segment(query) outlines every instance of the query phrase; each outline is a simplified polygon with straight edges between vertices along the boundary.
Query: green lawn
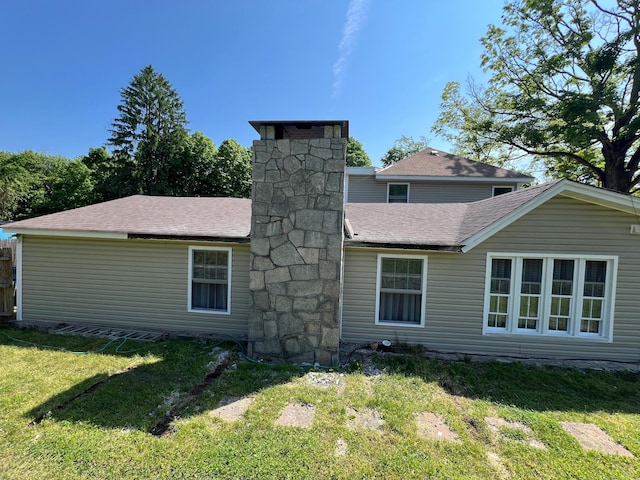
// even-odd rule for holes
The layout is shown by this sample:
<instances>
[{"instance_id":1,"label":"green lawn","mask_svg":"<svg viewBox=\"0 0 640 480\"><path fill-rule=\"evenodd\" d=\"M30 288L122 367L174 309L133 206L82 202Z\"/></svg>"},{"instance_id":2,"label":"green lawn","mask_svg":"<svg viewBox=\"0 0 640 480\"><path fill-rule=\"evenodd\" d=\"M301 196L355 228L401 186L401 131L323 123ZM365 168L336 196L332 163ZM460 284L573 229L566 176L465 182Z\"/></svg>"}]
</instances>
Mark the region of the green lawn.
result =
<instances>
[{"instance_id":1,"label":"green lawn","mask_svg":"<svg viewBox=\"0 0 640 480\"><path fill-rule=\"evenodd\" d=\"M55 335L4 327L0 331L0 479L62 478L501 478L640 478L640 459L583 450L575 439L563 430L561 421L594 423L636 456L640 456L640 386L638 374L592 372L496 363L440 363L413 355L375 358L382 375L367 378L354 363L337 386L323 388L308 382L308 369L260 365L233 358L229 367L174 420L168 435L157 437L147 432L211 372L220 344L176 339L157 343L114 342L106 346L107 340ZM418 435L414 417L423 411L438 414L459 437L457 441L428 440ZM252 396L254 401L240 421L226 422L209 414L224 396ZM315 405L315 415L310 428L273 425L288 402ZM379 431L349 428L352 412L377 412L384 420ZM497 417L529 426L530 434L505 425L494 433L484 418ZM531 438L547 446L545 450L528 445ZM336 445L347 446L337 455Z\"/></svg>"}]
</instances>

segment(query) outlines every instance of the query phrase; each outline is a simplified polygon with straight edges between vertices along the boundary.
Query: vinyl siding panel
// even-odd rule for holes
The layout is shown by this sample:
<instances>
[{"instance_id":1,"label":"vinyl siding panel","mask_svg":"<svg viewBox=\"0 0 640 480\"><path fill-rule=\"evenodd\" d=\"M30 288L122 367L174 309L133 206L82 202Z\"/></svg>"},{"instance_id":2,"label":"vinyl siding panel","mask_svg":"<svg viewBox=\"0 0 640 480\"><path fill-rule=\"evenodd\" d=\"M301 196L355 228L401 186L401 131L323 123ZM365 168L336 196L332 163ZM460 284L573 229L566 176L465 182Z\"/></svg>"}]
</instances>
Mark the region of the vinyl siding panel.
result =
<instances>
[{"instance_id":1,"label":"vinyl siding panel","mask_svg":"<svg viewBox=\"0 0 640 480\"><path fill-rule=\"evenodd\" d=\"M215 334L246 335L250 301L248 288L249 246L175 241L115 240L83 239L25 236L23 240L23 320L28 321L91 324L153 330L203 332ZM188 313L188 249L190 245L233 247L231 314Z\"/></svg>"},{"instance_id":2,"label":"vinyl siding panel","mask_svg":"<svg viewBox=\"0 0 640 480\"><path fill-rule=\"evenodd\" d=\"M640 324L638 292L640 285L640 235L629 235L630 224L639 222L634 216L560 196L551 200L506 228L466 254L428 253L426 320L424 328L389 327L374 325L375 307L376 257L382 250L346 249L344 275L343 340L357 343L383 339L423 344L428 348L438 351L499 355L631 361L640 361ZM579 254L615 255L619 257L612 343L600 340L527 335L482 335L486 254L490 252L517 253Z\"/></svg>"},{"instance_id":3,"label":"vinyl siding panel","mask_svg":"<svg viewBox=\"0 0 640 480\"><path fill-rule=\"evenodd\" d=\"M410 203L439 203L462 202L472 202L492 197L492 186L497 185L505 187L512 187L516 190L517 184L498 183L496 184L489 182L475 182L471 181L463 182L411 182L410 187L410 195L409 199Z\"/></svg>"},{"instance_id":4,"label":"vinyl siding panel","mask_svg":"<svg viewBox=\"0 0 640 480\"><path fill-rule=\"evenodd\" d=\"M387 183L409 183L409 203L438 203L461 202L472 202L492 197L492 186L498 186L518 188L516 183L509 183L475 182L471 181L459 182L452 181L440 182L413 181L409 182L390 182L377 180L372 176L349 176L348 189L348 202L357 203L387 203Z\"/></svg>"},{"instance_id":5,"label":"vinyl siding panel","mask_svg":"<svg viewBox=\"0 0 640 480\"><path fill-rule=\"evenodd\" d=\"M356 203L386 203L387 199L387 190L386 182L380 182L376 181L374 176L349 175L348 178L347 202Z\"/></svg>"}]
</instances>

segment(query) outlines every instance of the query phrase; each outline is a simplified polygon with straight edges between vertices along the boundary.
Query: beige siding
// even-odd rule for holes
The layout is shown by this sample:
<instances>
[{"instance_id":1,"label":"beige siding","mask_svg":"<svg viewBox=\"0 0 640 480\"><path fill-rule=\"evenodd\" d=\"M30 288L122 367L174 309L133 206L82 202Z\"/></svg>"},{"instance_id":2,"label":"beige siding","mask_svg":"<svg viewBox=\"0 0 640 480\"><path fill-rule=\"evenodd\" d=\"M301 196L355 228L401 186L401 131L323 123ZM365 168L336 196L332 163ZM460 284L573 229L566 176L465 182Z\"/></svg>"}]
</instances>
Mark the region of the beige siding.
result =
<instances>
[{"instance_id":1,"label":"beige siding","mask_svg":"<svg viewBox=\"0 0 640 480\"><path fill-rule=\"evenodd\" d=\"M444 182L389 182L377 180L372 176L349 176L348 191L348 202L357 203L387 203L387 183L409 183L409 203L438 203L461 202L472 202L492 197L492 186L500 186L517 188L517 184L467 181L463 182L448 181Z\"/></svg>"},{"instance_id":2,"label":"beige siding","mask_svg":"<svg viewBox=\"0 0 640 480\"><path fill-rule=\"evenodd\" d=\"M349 175L348 179L347 194L347 202L356 203L386 203L387 199L387 190L386 183L376 181L374 176Z\"/></svg>"},{"instance_id":3,"label":"beige siding","mask_svg":"<svg viewBox=\"0 0 640 480\"><path fill-rule=\"evenodd\" d=\"M538 208L466 254L428 253L428 260L426 323L424 328L375 326L374 321L375 311L376 257L381 251L361 249L347 249L345 253L344 302L342 330L343 340L351 342L366 342L383 339L423 344L433 350L441 351L504 355L569 358L588 358L633 361L640 361L640 311L637 291L640 286L640 235L629 235L630 224L639 222L633 216L566 198L557 198ZM613 337L612 344L605 341L543 336L505 335L483 335L484 282L487 252L532 253L549 253L618 255L619 259Z\"/></svg>"},{"instance_id":4,"label":"beige siding","mask_svg":"<svg viewBox=\"0 0 640 480\"><path fill-rule=\"evenodd\" d=\"M199 244L209 246L232 246L232 298L230 315L188 312L188 247L199 243L178 241L112 240L80 239L26 236L23 241L23 321L86 323L144 329L203 332L215 334L246 335L249 305L248 282L249 245Z\"/></svg>"},{"instance_id":5,"label":"beige siding","mask_svg":"<svg viewBox=\"0 0 640 480\"><path fill-rule=\"evenodd\" d=\"M410 195L409 199L410 203L439 203L462 202L472 202L488 198L492 196L492 186L497 185L505 187L512 187L516 188L516 184L497 184L485 182L477 182L470 181L466 182L411 182L410 187Z\"/></svg>"}]
</instances>

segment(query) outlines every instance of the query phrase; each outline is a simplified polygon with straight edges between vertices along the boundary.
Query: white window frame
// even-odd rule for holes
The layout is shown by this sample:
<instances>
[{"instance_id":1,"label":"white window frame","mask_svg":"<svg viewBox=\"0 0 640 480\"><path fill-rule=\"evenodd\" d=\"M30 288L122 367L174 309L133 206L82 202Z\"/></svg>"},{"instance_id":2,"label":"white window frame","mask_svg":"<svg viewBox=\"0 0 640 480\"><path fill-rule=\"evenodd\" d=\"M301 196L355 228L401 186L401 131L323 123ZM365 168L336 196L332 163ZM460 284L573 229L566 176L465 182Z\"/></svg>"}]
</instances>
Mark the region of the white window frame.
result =
<instances>
[{"instance_id":1,"label":"white window frame","mask_svg":"<svg viewBox=\"0 0 640 480\"><path fill-rule=\"evenodd\" d=\"M487 254L483 322L483 335L504 334L543 336L547 337L597 340L609 342L613 342L613 332L618 263L618 256L592 255L582 254L578 255L527 253L495 253L491 252ZM602 326L601 333L580 332L580 321L582 317L582 299L583 301L585 266L587 261L603 261L607 263L602 312ZM548 324L551 308L553 269L553 260L571 260L575 262L573 291L571 296L570 325L567 332L557 332L549 329ZM518 328L518 320L520 309L522 266L524 259L543 259L543 265L538 324L536 330L530 329ZM511 274L506 327L488 327L490 308L492 261L496 259L511 259Z\"/></svg>"},{"instance_id":2,"label":"white window frame","mask_svg":"<svg viewBox=\"0 0 640 480\"><path fill-rule=\"evenodd\" d=\"M228 247L193 246L189 246L188 251L188 312L195 313L226 315L231 315L231 310L232 270L232 248ZM193 272L193 263L194 251L220 251L227 252L228 256L227 269L228 267L227 290L227 310L221 310L197 308L192 308Z\"/></svg>"},{"instance_id":3,"label":"white window frame","mask_svg":"<svg viewBox=\"0 0 640 480\"><path fill-rule=\"evenodd\" d=\"M426 306L427 263L428 257L424 255L394 254L377 254L377 269L376 292L375 319L375 324L383 326L405 327L416 328L422 328L425 326ZM421 305L421 315L419 323L411 323L379 320L380 308L380 296L382 273L382 260L385 258L418 259L422 260L422 266Z\"/></svg>"},{"instance_id":4,"label":"white window frame","mask_svg":"<svg viewBox=\"0 0 640 480\"><path fill-rule=\"evenodd\" d=\"M510 193L514 191L516 189L512 186L507 186L496 185L492 186L492 197L498 196L496 194L496 189L510 189L510 191L509 192L505 192L502 194Z\"/></svg>"},{"instance_id":5,"label":"white window frame","mask_svg":"<svg viewBox=\"0 0 640 480\"><path fill-rule=\"evenodd\" d=\"M393 185L402 185L407 187L407 196L406 194L407 201L405 202L392 202L395 203L409 203L410 195L410 183L404 182L388 182L387 185L387 203L392 203L389 201L390 197L390 187Z\"/></svg>"}]
</instances>

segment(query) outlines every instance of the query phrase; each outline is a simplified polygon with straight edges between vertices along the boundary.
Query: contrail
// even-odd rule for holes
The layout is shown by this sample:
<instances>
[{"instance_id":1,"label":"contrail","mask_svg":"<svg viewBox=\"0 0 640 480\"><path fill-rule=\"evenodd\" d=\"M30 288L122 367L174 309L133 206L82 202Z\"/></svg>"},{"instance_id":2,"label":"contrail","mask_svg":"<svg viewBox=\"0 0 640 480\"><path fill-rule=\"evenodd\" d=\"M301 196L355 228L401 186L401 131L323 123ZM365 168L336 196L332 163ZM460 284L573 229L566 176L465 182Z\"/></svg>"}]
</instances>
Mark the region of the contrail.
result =
<instances>
[{"instance_id":1,"label":"contrail","mask_svg":"<svg viewBox=\"0 0 640 480\"><path fill-rule=\"evenodd\" d=\"M346 65L348 58L351 53L355 38L366 18L366 11L368 0L351 0L349 5L343 35L339 47L339 57L333 66L334 79L333 86L333 95L336 96L340 89L344 78Z\"/></svg>"}]
</instances>

